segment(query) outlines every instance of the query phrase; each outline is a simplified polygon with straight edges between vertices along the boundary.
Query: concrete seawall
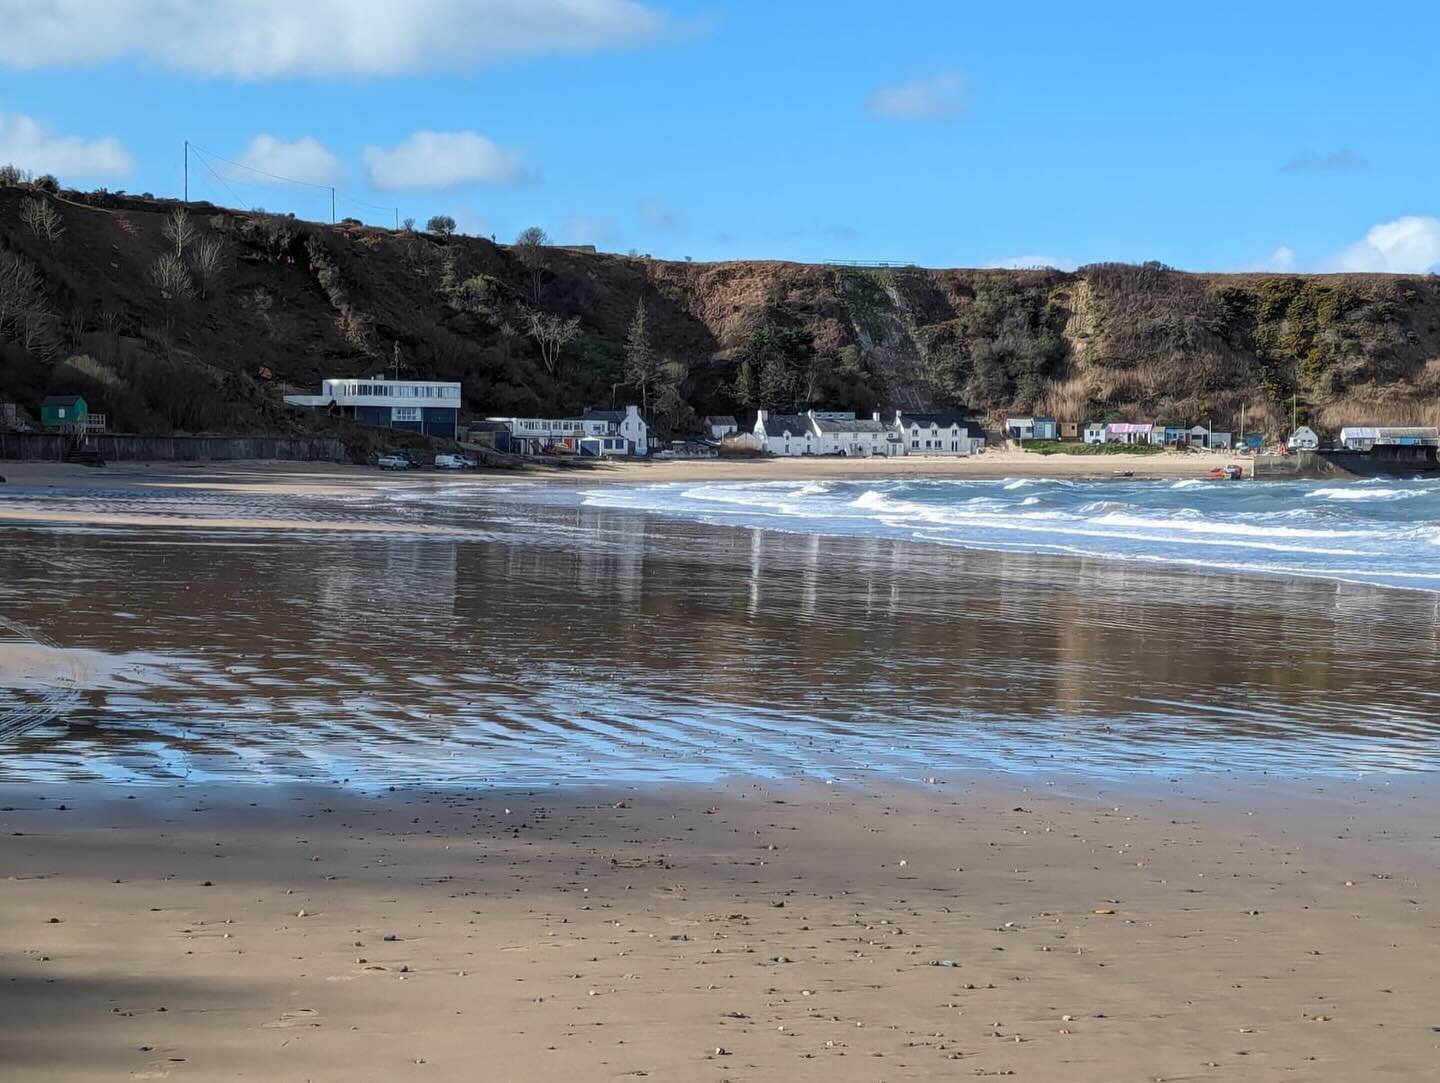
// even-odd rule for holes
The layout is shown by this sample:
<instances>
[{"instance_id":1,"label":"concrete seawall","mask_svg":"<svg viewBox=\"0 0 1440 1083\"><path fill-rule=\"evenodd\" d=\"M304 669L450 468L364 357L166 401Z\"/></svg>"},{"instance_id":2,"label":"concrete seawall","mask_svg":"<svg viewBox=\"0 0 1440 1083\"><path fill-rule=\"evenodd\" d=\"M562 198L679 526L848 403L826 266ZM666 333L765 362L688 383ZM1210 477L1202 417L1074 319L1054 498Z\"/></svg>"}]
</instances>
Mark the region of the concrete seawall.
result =
<instances>
[{"instance_id":1,"label":"concrete seawall","mask_svg":"<svg viewBox=\"0 0 1440 1083\"><path fill-rule=\"evenodd\" d=\"M1338 479L1380 477L1403 478L1440 476L1440 461L1434 448L1397 446L1372 449L1367 452L1339 449L1316 452L1300 452L1283 456L1259 456L1254 460L1253 477L1259 480L1308 480L1330 478Z\"/></svg>"},{"instance_id":2,"label":"concrete seawall","mask_svg":"<svg viewBox=\"0 0 1440 1083\"><path fill-rule=\"evenodd\" d=\"M345 445L339 440L330 438L222 437L192 436L147 436L103 434L90 437L89 445L107 461L163 461L206 462L240 460L260 460L342 462L348 461ZM0 434L0 460L62 462L70 443L70 437L53 434Z\"/></svg>"},{"instance_id":3,"label":"concrete seawall","mask_svg":"<svg viewBox=\"0 0 1440 1083\"><path fill-rule=\"evenodd\" d=\"M1252 477L1257 480L1301 480L1334 477L1343 478L1353 476L1314 452L1302 451L1286 455L1259 455L1253 461Z\"/></svg>"}]
</instances>

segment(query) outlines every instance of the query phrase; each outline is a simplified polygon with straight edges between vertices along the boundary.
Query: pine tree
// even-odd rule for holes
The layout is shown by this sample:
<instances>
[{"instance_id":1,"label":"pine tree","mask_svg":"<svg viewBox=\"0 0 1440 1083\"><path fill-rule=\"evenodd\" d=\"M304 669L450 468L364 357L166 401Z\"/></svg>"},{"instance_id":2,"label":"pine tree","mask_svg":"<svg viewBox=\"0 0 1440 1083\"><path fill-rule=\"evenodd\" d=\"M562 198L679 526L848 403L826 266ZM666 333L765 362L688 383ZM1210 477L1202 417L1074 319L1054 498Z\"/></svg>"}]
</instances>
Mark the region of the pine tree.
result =
<instances>
[{"instance_id":1,"label":"pine tree","mask_svg":"<svg viewBox=\"0 0 1440 1083\"><path fill-rule=\"evenodd\" d=\"M794 403L794 379L784 356L778 351L772 351L765 358L759 378L760 399L765 408L773 410L786 410L792 408Z\"/></svg>"},{"instance_id":2,"label":"pine tree","mask_svg":"<svg viewBox=\"0 0 1440 1083\"><path fill-rule=\"evenodd\" d=\"M732 395L737 405L748 408L754 405L755 395L754 379L751 364L746 360L741 363Z\"/></svg>"},{"instance_id":3,"label":"pine tree","mask_svg":"<svg viewBox=\"0 0 1440 1083\"><path fill-rule=\"evenodd\" d=\"M642 415L649 416L648 391L658 375L658 366L655 354L649 339L645 306L642 298L637 304L636 311L627 333L625 348L625 370L626 380L640 391L642 402Z\"/></svg>"}]
</instances>

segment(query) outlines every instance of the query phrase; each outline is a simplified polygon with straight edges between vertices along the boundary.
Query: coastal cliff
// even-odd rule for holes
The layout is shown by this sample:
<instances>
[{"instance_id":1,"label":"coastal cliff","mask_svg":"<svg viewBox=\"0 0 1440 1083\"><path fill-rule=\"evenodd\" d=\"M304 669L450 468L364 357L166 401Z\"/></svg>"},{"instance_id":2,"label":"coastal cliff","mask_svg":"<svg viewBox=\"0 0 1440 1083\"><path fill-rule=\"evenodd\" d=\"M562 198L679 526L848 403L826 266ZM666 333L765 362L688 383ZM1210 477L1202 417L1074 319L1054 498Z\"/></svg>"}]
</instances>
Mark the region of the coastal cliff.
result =
<instances>
[{"instance_id":1,"label":"coastal cliff","mask_svg":"<svg viewBox=\"0 0 1440 1083\"><path fill-rule=\"evenodd\" d=\"M1091 265L1072 272L859 267L762 262L691 263L545 247L525 249L478 238L316 223L196 203L177 226L174 202L103 193L51 192L24 185L0 188L0 399L32 410L46 394L80 393L121 431L299 434L331 423L282 404L283 393L313 390L324 376L384 373L462 381L467 413L544 414L640 399L625 370L626 334L642 300L656 364L644 398L661 432L686 432L703 414L775 409L967 408L989 418L1033 410L1071 420L1137 415L1235 425L1244 405L1248 429L1282 433L1294 410L1313 423L1440 423L1440 282L1434 276L1191 274L1151 265ZM535 315L571 329L560 350L539 348Z\"/></svg>"}]
</instances>

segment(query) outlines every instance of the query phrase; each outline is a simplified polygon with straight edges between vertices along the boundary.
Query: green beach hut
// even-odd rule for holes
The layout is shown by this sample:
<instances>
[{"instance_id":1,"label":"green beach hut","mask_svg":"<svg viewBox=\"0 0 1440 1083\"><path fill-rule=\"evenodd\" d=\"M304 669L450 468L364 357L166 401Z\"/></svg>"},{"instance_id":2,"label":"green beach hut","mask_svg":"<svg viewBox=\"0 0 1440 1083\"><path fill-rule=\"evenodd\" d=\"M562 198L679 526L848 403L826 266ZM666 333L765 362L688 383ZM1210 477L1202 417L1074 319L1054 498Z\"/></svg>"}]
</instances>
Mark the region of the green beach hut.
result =
<instances>
[{"instance_id":1,"label":"green beach hut","mask_svg":"<svg viewBox=\"0 0 1440 1083\"><path fill-rule=\"evenodd\" d=\"M88 406L83 397L77 395L48 396L41 403L41 423L47 428L71 428L84 425L88 416Z\"/></svg>"}]
</instances>

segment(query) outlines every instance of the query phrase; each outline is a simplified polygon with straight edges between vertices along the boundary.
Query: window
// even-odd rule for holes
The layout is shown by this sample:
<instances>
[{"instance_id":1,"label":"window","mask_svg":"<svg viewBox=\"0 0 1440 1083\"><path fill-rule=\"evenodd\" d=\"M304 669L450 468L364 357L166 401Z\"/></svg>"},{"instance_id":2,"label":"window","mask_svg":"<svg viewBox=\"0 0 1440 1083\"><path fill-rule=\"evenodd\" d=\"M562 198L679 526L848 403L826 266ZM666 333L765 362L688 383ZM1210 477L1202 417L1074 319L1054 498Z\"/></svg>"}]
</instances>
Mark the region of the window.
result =
<instances>
[{"instance_id":1,"label":"window","mask_svg":"<svg viewBox=\"0 0 1440 1083\"><path fill-rule=\"evenodd\" d=\"M417 407L393 407L391 412L392 414L392 421L411 422L421 421L421 410Z\"/></svg>"},{"instance_id":2,"label":"window","mask_svg":"<svg viewBox=\"0 0 1440 1083\"><path fill-rule=\"evenodd\" d=\"M952 451L959 451L960 447L958 441L952 441L950 449Z\"/></svg>"},{"instance_id":3,"label":"window","mask_svg":"<svg viewBox=\"0 0 1440 1083\"><path fill-rule=\"evenodd\" d=\"M911 440L911 449L918 449L920 445L918 440Z\"/></svg>"}]
</instances>

